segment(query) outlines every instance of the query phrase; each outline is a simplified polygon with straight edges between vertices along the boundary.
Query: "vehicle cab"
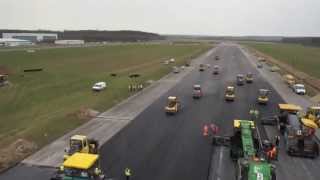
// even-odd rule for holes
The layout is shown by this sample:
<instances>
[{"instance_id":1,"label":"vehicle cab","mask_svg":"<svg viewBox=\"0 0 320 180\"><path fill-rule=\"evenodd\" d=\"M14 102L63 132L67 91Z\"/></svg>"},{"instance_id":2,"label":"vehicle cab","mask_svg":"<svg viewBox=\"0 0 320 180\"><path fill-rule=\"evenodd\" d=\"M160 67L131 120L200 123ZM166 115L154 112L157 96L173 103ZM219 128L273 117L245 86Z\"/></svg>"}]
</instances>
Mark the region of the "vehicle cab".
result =
<instances>
[{"instance_id":1,"label":"vehicle cab","mask_svg":"<svg viewBox=\"0 0 320 180\"><path fill-rule=\"evenodd\" d=\"M203 95L202 90L200 85L197 84L193 86L193 98L197 99L202 97Z\"/></svg>"}]
</instances>

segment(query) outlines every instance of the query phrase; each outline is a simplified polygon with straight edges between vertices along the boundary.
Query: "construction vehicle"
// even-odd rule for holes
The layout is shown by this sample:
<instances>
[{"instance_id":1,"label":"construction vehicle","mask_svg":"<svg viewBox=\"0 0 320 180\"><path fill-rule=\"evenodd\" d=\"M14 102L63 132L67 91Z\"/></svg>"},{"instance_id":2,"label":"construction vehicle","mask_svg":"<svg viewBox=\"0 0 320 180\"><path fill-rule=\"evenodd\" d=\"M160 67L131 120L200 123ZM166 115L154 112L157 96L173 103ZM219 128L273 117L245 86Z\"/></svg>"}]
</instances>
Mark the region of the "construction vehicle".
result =
<instances>
[{"instance_id":1,"label":"construction vehicle","mask_svg":"<svg viewBox=\"0 0 320 180\"><path fill-rule=\"evenodd\" d=\"M180 102L179 102L177 97L175 96L169 96L168 99L168 103L166 107L165 108L165 112L168 114L173 114L177 113L180 109Z\"/></svg>"},{"instance_id":2,"label":"construction vehicle","mask_svg":"<svg viewBox=\"0 0 320 180\"><path fill-rule=\"evenodd\" d=\"M315 158L319 156L319 146L316 139L315 134L315 130L319 128L316 122L312 117L308 111L305 115L301 115L300 111L303 109L301 107L293 104L279 104L279 114L276 118L278 128L280 132L284 137L285 144L285 148L288 154L292 156L296 156L305 157ZM306 118L310 117L311 119Z\"/></svg>"},{"instance_id":3,"label":"construction vehicle","mask_svg":"<svg viewBox=\"0 0 320 180\"><path fill-rule=\"evenodd\" d=\"M268 96L270 92L270 90L266 89L259 89L259 94L257 100L259 104L267 104L269 100Z\"/></svg>"},{"instance_id":4,"label":"construction vehicle","mask_svg":"<svg viewBox=\"0 0 320 180\"><path fill-rule=\"evenodd\" d=\"M247 73L245 78L247 83L252 83L253 81L253 74L251 73Z\"/></svg>"},{"instance_id":5,"label":"construction vehicle","mask_svg":"<svg viewBox=\"0 0 320 180\"><path fill-rule=\"evenodd\" d=\"M295 83L296 85L296 79L294 78L295 77L289 74L285 74L287 75L284 75L284 80L286 84L290 87L292 87Z\"/></svg>"},{"instance_id":6,"label":"construction vehicle","mask_svg":"<svg viewBox=\"0 0 320 180\"><path fill-rule=\"evenodd\" d=\"M220 141L223 146L227 144L224 142L229 142L230 150L230 155L231 159L235 162L236 166L236 180L254 180L258 179L269 180L276 180L276 176L275 165L265 160L263 156L262 142L257 129L256 129L254 121L248 120L234 120L233 127L234 125L234 134L230 137L221 137L217 136L213 137L213 144L218 145Z\"/></svg>"},{"instance_id":7,"label":"construction vehicle","mask_svg":"<svg viewBox=\"0 0 320 180\"><path fill-rule=\"evenodd\" d=\"M204 64L200 64L199 67L199 71L204 71L205 69L205 65Z\"/></svg>"},{"instance_id":8,"label":"construction vehicle","mask_svg":"<svg viewBox=\"0 0 320 180\"><path fill-rule=\"evenodd\" d=\"M197 84L193 86L193 91L192 95L194 99L198 99L202 97L203 95L202 90L200 85Z\"/></svg>"},{"instance_id":9,"label":"construction vehicle","mask_svg":"<svg viewBox=\"0 0 320 180\"><path fill-rule=\"evenodd\" d=\"M225 92L225 100L228 101L234 101L235 97L235 88L232 86L228 86Z\"/></svg>"},{"instance_id":10,"label":"construction vehicle","mask_svg":"<svg viewBox=\"0 0 320 180\"><path fill-rule=\"evenodd\" d=\"M50 180L104 180L105 176L101 169L99 167L99 155L95 154L80 153L76 153L71 156L67 160L63 162L63 164Z\"/></svg>"},{"instance_id":11,"label":"construction vehicle","mask_svg":"<svg viewBox=\"0 0 320 180\"><path fill-rule=\"evenodd\" d=\"M213 73L214 75L219 74L219 69L221 68L217 65L216 64L213 68Z\"/></svg>"},{"instance_id":12,"label":"construction vehicle","mask_svg":"<svg viewBox=\"0 0 320 180\"><path fill-rule=\"evenodd\" d=\"M316 128L320 128L320 106L311 106L307 108L306 114L303 115L303 118L308 119L314 122L315 122L316 126L317 124Z\"/></svg>"},{"instance_id":13,"label":"construction vehicle","mask_svg":"<svg viewBox=\"0 0 320 180\"><path fill-rule=\"evenodd\" d=\"M8 84L8 75L1 75L0 73L0 87Z\"/></svg>"},{"instance_id":14,"label":"construction vehicle","mask_svg":"<svg viewBox=\"0 0 320 180\"><path fill-rule=\"evenodd\" d=\"M237 85L242 86L240 85L244 85L244 75L242 74L238 74L236 77L236 79Z\"/></svg>"},{"instance_id":15,"label":"construction vehicle","mask_svg":"<svg viewBox=\"0 0 320 180\"><path fill-rule=\"evenodd\" d=\"M93 154L97 154L98 152L99 145L98 141L94 140L95 139L90 139L83 135L73 135L70 139L69 143L69 147L65 149L66 154L64 156L64 160L68 159L70 156L77 152L84 153Z\"/></svg>"}]
</instances>

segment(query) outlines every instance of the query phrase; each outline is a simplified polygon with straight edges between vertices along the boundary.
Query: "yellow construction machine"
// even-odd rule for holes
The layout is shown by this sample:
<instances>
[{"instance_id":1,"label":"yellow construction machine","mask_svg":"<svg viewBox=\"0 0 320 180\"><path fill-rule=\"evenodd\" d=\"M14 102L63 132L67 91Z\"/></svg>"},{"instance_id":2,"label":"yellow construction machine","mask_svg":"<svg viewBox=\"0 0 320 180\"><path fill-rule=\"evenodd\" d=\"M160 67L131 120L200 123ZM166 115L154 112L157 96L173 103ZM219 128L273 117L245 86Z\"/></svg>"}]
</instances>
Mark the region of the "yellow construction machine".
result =
<instances>
[{"instance_id":1,"label":"yellow construction machine","mask_svg":"<svg viewBox=\"0 0 320 180\"><path fill-rule=\"evenodd\" d=\"M177 97L175 96L169 96L168 99L168 103L166 107L165 108L165 112L168 114L173 114L177 113L180 109L180 103Z\"/></svg>"},{"instance_id":2,"label":"yellow construction machine","mask_svg":"<svg viewBox=\"0 0 320 180\"><path fill-rule=\"evenodd\" d=\"M225 92L225 100L228 101L234 101L235 97L235 87L233 86L228 86Z\"/></svg>"},{"instance_id":3,"label":"yellow construction machine","mask_svg":"<svg viewBox=\"0 0 320 180\"><path fill-rule=\"evenodd\" d=\"M69 143L69 147L65 149L66 154L64 156L64 160L68 159L70 156L77 152L91 154L97 154L98 152L99 145L98 141L91 139L90 139L83 135L75 135L71 137Z\"/></svg>"}]
</instances>

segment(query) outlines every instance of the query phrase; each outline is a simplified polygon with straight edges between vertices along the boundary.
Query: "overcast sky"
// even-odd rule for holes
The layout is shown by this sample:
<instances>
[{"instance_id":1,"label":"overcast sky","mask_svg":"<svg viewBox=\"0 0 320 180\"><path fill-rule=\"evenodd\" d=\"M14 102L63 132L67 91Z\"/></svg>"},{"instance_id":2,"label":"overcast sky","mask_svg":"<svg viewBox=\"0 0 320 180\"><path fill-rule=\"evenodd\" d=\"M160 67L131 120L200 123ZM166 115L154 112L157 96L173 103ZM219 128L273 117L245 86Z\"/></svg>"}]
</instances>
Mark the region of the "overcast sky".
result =
<instances>
[{"instance_id":1,"label":"overcast sky","mask_svg":"<svg viewBox=\"0 0 320 180\"><path fill-rule=\"evenodd\" d=\"M50 29L54 30L73 29L125 30L140 30L165 34L187 34L210 35L276 35L299 36L320 36L320 0L0 0L0 29L6 28L33 29Z\"/></svg>"}]
</instances>

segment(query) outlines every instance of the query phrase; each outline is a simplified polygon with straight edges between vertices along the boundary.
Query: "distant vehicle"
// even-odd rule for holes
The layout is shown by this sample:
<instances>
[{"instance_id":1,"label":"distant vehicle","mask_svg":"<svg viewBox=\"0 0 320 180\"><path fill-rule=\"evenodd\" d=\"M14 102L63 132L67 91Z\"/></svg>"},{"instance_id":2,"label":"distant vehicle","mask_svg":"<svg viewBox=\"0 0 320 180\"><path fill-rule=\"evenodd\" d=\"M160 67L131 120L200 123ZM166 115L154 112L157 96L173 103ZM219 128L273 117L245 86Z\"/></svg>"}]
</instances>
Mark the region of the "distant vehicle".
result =
<instances>
[{"instance_id":1,"label":"distant vehicle","mask_svg":"<svg viewBox=\"0 0 320 180\"><path fill-rule=\"evenodd\" d=\"M215 60L219 60L221 58L219 56L215 56Z\"/></svg>"},{"instance_id":2,"label":"distant vehicle","mask_svg":"<svg viewBox=\"0 0 320 180\"><path fill-rule=\"evenodd\" d=\"M92 88L92 90L96 91L100 91L106 88L106 82L98 82L97 84L96 82Z\"/></svg>"},{"instance_id":3,"label":"distant vehicle","mask_svg":"<svg viewBox=\"0 0 320 180\"><path fill-rule=\"evenodd\" d=\"M203 95L202 90L200 85L197 84L193 86L193 95L192 93L193 97L193 98L198 99L202 97Z\"/></svg>"},{"instance_id":4,"label":"distant vehicle","mask_svg":"<svg viewBox=\"0 0 320 180\"><path fill-rule=\"evenodd\" d=\"M294 77L295 76L289 75L291 74L287 74L285 75L284 76L284 80L286 84L290 87L294 87L292 86L294 85L296 81Z\"/></svg>"},{"instance_id":5,"label":"distant vehicle","mask_svg":"<svg viewBox=\"0 0 320 180\"><path fill-rule=\"evenodd\" d=\"M247 73L246 78L245 78L247 83L252 83L253 81L253 74L251 73Z\"/></svg>"},{"instance_id":6,"label":"distant vehicle","mask_svg":"<svg viewBox=\"0 0 320 180\"><path fill-rule=\"evenodd\" d=\"M173 59L172 57L170 60L170 63L174 63L175 61L174 57Z\"/></svg>"},{"instance_id":7,"label":"distant vehicle","mask_svg":"<svg viewBox=\"0 0 320 180\"><path fill-rule=\"evenodd\" d=\"M179 73L180 71L178 67L174 66L173 69L173 73Z\"/></svg>"},{"instance_id":8,"label":"distant vehicle","mask_svg":"<svg viewBox=\"0 0 320 180\"><path fill-rule=\"evenodd\" d=\"M189 67L190 65L189 61L188 63L187 61L185 64L186 67Z\"/></svg>"},{"instance_id":9,"label":"distant vehicle","mask_svg":"<svg viewBox=\"0 0 320 180\"><path fill-rule=\"evenodd\" d=\"M269 100L268 96L270 92L270 90L266 89L259 89L259 93L258 98L257 100L259 104L263 104L265 105L267 104Z\"/></svg>"},{"instance_id":10,"label":"distant vehicle","mask_svg":"<svg viewBox=\"0 0 320 180\"><path fill-rule=\"evenodd\" d=\"M211 68L211 65L210 64L206 64L207 68Z\"/></svg>"},{"instance_id":11,"label":"distant vehicle","mask_svg":"<svg viewBox=\"0 0 320 180\"><path fill-rule=\"evenodd\" d=\"M217 65L216 64L213 68L213 74L219 74L220 67Z\"/></svg>"},{"instance_id":12,"label":"distant vehicle","mask_svg":"<svg viewBox=\"0 0 320 180\"><path fill-rule=\"evenodd\" d=\"M199 71L204 71L205 69L205 68L204 64L200 64L199 67Z\"/></svg>"},{"instance_id":13,"label":"distant vehicle","mask_svg":"<svg viewBox=\"0 0 320 180\"><path fill-rule=\"evenodd\" d=\"M242 74L238 74L236 78L237 82L236 80L237 84L237 85L242 86L240 85L244 85L244 75Z\"/></svg>"},{"instance_id":14,"label":"distant vehicle","mask_svg":"<svg viewBox=\"0 0 320 180\"><path fill-rule=\"evenodd\" d=\"M165 112L168 114L174 114L178 112L180 108L180 102L179 102L177 97L175 96L169 96L168 99L168 103L166 107L165 108Z\"/></svg>"},{"instance_id":15,"label":"distant vehicle","mask_svg":"<svg viewBox=\"0 0 320 180\"><path fill-rule=\"evenodd\" d=\"M235 88L232 86L228 86L225 92L225 100L228 101L234 101L235 97Z\"/></svg>"},{"instance_id":16,"label":"distant vehicle","mask_svg":"<svg viewBox=\"0 0 320 180\"><path fill-rule=\"evenodd\" d=\"M257 65L258 68L263 68L263 64L260 62L258 62Z\"/></svg>"},{"instance_id":17,"label":"distant vehicle","mask_svg":"<svg viewBox=\"0 0 320 180\"><path fill-rule=\"evenodd\" d=\"M306 90L304 85L302 84L297 84L293 85L293 91L297 94L301 95L305 95L306 94Z\"/></svg>"}]
</instances>

